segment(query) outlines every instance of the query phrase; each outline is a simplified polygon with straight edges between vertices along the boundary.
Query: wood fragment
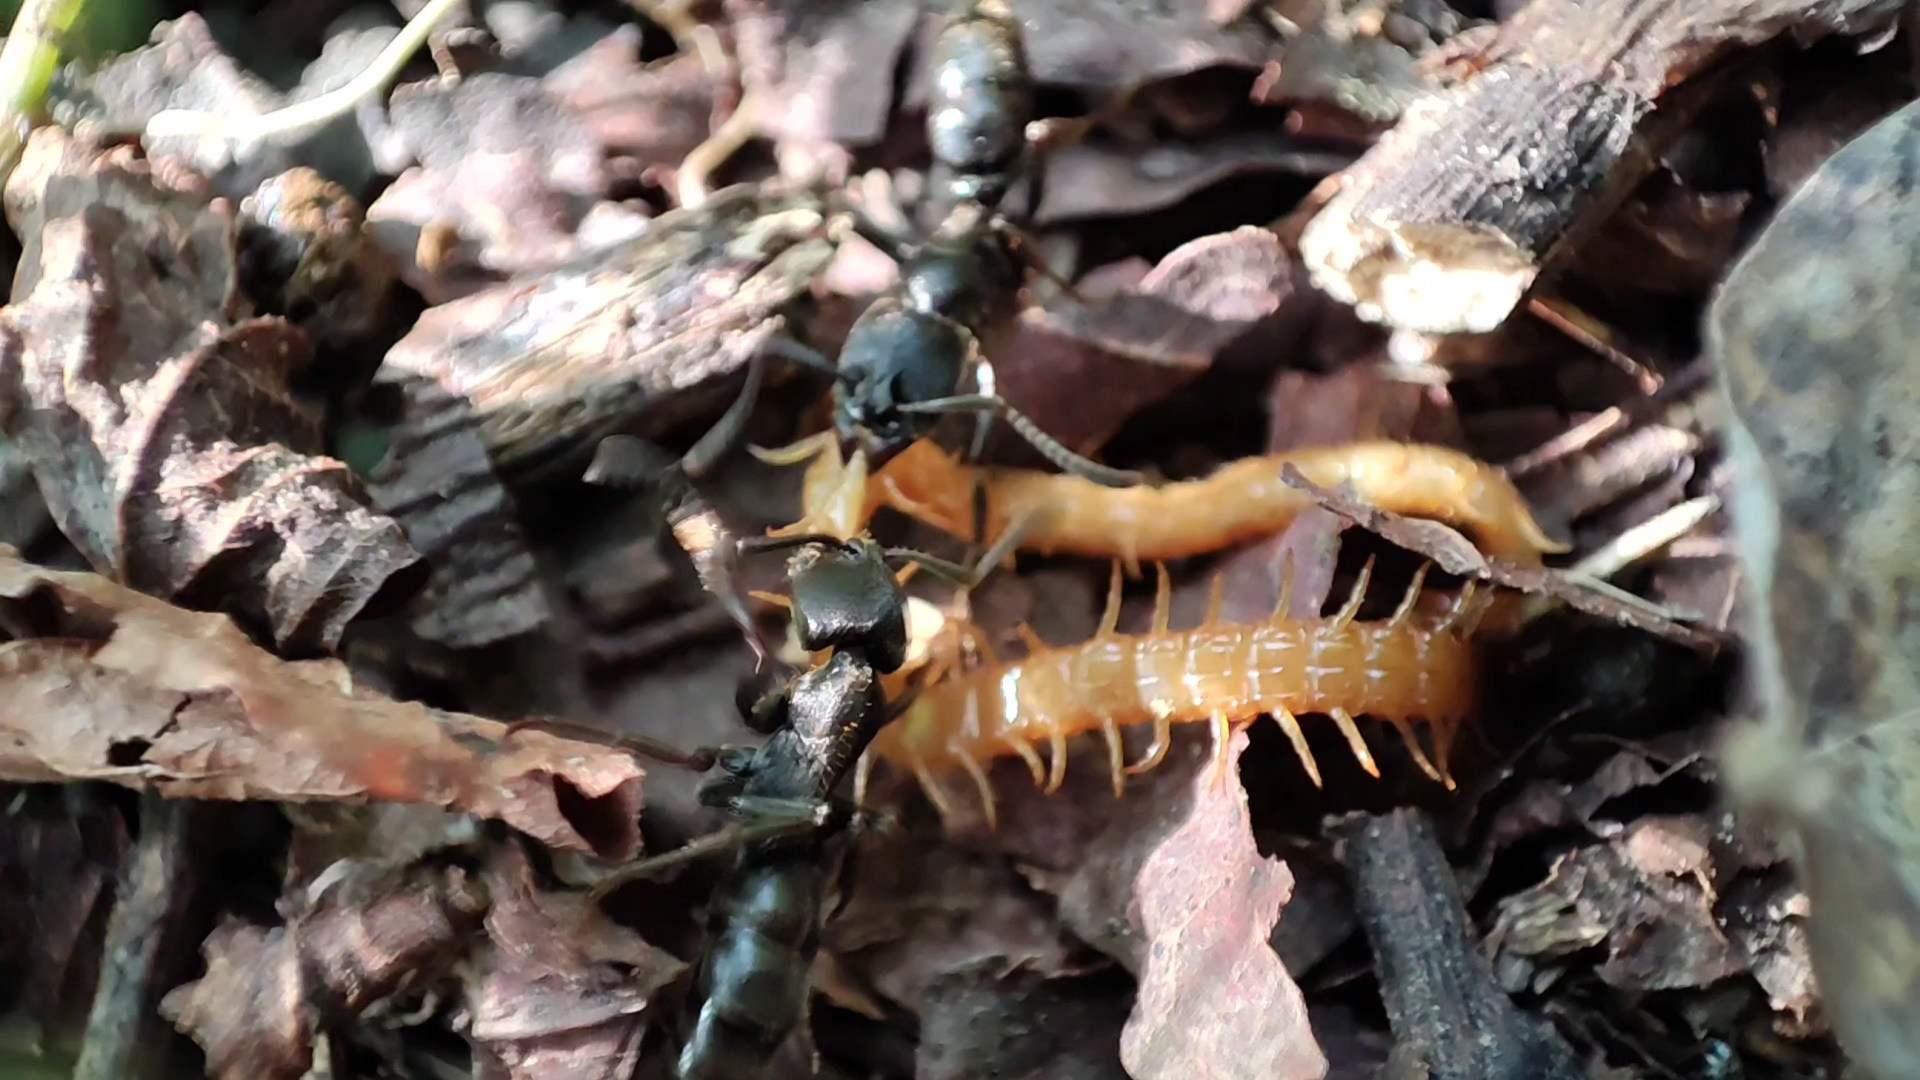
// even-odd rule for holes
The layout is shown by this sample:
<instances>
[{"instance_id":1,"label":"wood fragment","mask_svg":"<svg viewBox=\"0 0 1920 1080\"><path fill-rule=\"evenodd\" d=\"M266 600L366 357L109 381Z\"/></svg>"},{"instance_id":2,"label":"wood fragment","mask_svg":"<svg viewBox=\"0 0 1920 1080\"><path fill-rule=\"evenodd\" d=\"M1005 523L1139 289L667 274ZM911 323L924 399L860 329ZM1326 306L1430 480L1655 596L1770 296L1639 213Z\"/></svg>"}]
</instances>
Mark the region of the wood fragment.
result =
<instances>
[{"instance_id":1,"label":"wood fragment","mask_svg":"<svg viewBox=\"0 0 1920 1080\"><path fill-rule=\"evenodd\" d=\"M107 929L101 971L73 1080L142 1080L163 1075L167 1055L154 1052L173 1036L155 1006L168 988L166 967L194 895L193 838L196 828L206 828L205 803L168 799L150 791L142 795L140 836L127 854L118 882L118 893Z\"/></svg>"},{"instance_id":2,"label":"wood fragment","mask_svg":"<svg viewBox=\"0 0 1920 1080\"><path fill-rule=\"evenodd\" d=\"M1304 230L1299 247L1315 285L1379 324L1430 333L1490 332L1504 322L1549 264L1623 199L1654 164L1655 156L1712 97L1717 80L1696 77L1737 50L1787 35L1804 44L1833 33L1862 34L1888 26L1903 7L1897 0L1537 0L1505 24L1476 62L1483 68L1459 86L1407 110L1399 126L1345 174L1343 188Z\"/></svg>"},{"instance_id":3,"label":"wood fragment","mask_svg":"<svg viewBox=\"0 0 1920 1080\"><path fill-rule=\"evenodd\" d=\"M1386 1074L1442 1080L1573 1080L1585 1076L1572 1050L1551 1027L1517 1008L1500 989L1472 931L1452 872L1430 821L1418 810L1401 809L1384 816L1354 815L1332 825L1352 882L1355 903L1376 958L1381 993L1395 1040Z\"/></svg>"}]
</instances>

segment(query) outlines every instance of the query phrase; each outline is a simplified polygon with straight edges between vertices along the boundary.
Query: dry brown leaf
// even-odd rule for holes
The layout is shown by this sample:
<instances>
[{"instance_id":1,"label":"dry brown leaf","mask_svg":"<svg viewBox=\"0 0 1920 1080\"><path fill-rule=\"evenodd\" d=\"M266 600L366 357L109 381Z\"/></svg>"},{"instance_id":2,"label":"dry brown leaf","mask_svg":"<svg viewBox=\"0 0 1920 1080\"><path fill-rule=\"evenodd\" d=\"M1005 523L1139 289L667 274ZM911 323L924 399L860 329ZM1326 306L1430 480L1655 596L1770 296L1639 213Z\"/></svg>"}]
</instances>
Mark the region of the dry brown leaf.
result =
<instances>
[{"instance_id":1,"label":"dry brown leaf","mask_svg":"<svg viewBox=\"0 0 1920 1080\"><path fill-rule=\"evenodd\" d=\"M250 625L266 627L282 651L309 653L333 648L348 620L417 586L420 561L395 522L366 508L362 489L343 463L320 455L321 428L287 393L286 374L308 351L305 335L279 318L252 318L236 283L235 218L230 205L164 183L127 148L93 151L48 126L35 132L6 189L6 215L26 247L9 307L0 316L0 430L26 452L57 524L98 570L145 592L195 608L227 610Z\"/></svg>"},{"instance_id":2,"label":"dry brown leaf","mask_svg":"<svg viewBox=\"0 0 1920 1080\"><path fill-rule=\"evenodd\" d=\"M161 1014L198 1042L208 1055L208 1076L217 1080L300 1080L312 1065L313 1038L327 1020L356 1015L379 999L407 987L423 988L460 956L486 907L487 897L461 868L423 863L397 869L358 861L338 865L313 895L296 894L296 911L282 927L266 928L228 919L209 936L201 949L208 965L204 977L170 991L160 1004Z\"/></svg>"},{"instance_id":3,"label":"dry brown leaf","mask_svg":"<svg viewBox=\"0 0 1920 1080\"><path fill-rule=\"evenodd\" d=\"M477 1071L500 1070L515 1080L624 1080L631 1075L650 1016L649 1005L661 989L684 974L687 965L606 918L584 894L537 891L525 854L511 847L498 849L483 878L493 903L484 923L492 945L477 961L468 988Z\"/></svg>"},{"instance_id":4,"label":"dry brown leaf","mask_svg":"<svg viewBox=\"0 0 1920 1080\"><path fill-rule=\"evenodd\" d=\"M1309 493L1318 504L1408 550L1424 555L1447 573L1477 578L1528 593L1549 596L1575 609L1652 633L1678 643L1701 649L1715 649L1726 643L1726 635L1697 624L1681 621L1653 603L1598 583L1581 580L1553 568L1521 566L1505 559L1485 557L1464 535L1439 522L1409 518L1365 504L1345 489L1331 489L1314 484L1290 464L1282 468L1282 480Z\"/></svg>"},{"instance_id":5,"label":"dry brown leaf","mask_svg":"<svg viewBox=\"0 0 1920 1080\"><path fill-rule=\"evenodd\" d=\"M224 616L189 612L87 573L49 571L26 564L10 549L0 548L0 637L0 697L0 778L44 783L96 778L134 787L151 784L170 797L299 801L341 799L428 803L506 822L549 845L625 860L638 852L642 768L626 753L529 730L513 732L501 723L392 700L355 685L346 667L335 660L285 662L253 644Z\"/></svg>"},{"instance_id":6,"label":"dry brown leaf","mask_svg":"<svg viewBox=\"0 0 1920 1080\"><path fill-rule=\"evenodd\" d=\"M1140 976L1139 1001L1122 1037L1121 1058L1134 1080L1321 1079L1328 1066L1308 1023L1304 999L1267 942L1294 883L1284 863L1261 856L1253 838L1245 791L1229 777L1217 784L1207 769L1195 775L1191 816L1146 857L1134 881L1141 920L1150 945ZM1249 739L1244 729L1234 734L1229 754L1236 762Z\"/></svg>"},{"instance_id":7,"label":"dry brown leaf","mask_svg":"<svg viewBox=\"0 0 1920 1080\"><path fill-rule=\"evenodd\" d=\"M1257 323L1276 314L1295 294L1294 266L1272 231L1252 226L1203 237L1177 247L1133 286L1097 300L1064 299L1047 309L1031 309L1022 316L1021 333L994 368L998 392L1051 435L1070 447L1087 448L1103 444L1130 416L1204 373L1218 355Z\"/></svg>"}]
</instances>

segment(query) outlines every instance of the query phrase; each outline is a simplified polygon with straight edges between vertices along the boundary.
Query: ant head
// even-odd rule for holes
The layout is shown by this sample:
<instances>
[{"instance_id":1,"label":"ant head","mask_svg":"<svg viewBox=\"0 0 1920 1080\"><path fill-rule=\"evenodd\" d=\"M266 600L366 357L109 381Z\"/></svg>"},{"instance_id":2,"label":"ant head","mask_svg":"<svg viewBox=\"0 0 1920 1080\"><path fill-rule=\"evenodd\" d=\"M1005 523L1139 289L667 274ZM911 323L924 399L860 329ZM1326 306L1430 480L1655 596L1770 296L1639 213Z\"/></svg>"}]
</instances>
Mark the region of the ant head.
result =
<instances>
[{"instance_id":1,"label":"ant head","mask_svg":"<svg viewBox=\"0 0 1920 1080\"><path fill-rule=\"evenodd\" d=\"M927 418L901 413L900 406L953 396L972 353L972 337L964 326L943 316L910 308L893 301L872 304L850 330L840 354L841 379L836 388L836 425L844 437L862 429L883 445L867 447L875 456L885 456L885 449L910 442L932 423Z\"/></svg>"},{"instance_id":2,"label":"ant head","mask_svg":"<svg viewBox=\"0 0 1920 1080\"><path fill-rule=\"evenodd\" d=\"M905 597L882 549L868 540L858 539L836 546L810 545L795 556L789 566L795 627L802 648L810 652L831 647L863 651L879 671L892 672L904 664L907 648Z\"/></svg>"}]
</instances>

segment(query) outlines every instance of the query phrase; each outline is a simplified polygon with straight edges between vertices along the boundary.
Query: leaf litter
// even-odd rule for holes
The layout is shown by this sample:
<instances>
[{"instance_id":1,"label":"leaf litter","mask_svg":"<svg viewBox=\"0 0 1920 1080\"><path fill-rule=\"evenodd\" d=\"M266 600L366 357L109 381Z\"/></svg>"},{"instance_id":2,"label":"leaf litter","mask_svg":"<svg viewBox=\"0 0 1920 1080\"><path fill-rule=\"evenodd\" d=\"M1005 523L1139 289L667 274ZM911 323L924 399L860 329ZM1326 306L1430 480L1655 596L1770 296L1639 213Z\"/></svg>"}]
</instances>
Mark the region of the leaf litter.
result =
<instances>
[{"instance_id":1,"label":"leaf litter","mask_svg":"<svg viewBox=\"0 0 1920 1080\"><path fill-rule=\"evenodd\" d=\"M629 752L508 724L489 686L515 683L577 726L695 746L747 741L729 693L755 662L669 543L655 491L596 492L577 482L601 435L621 432L678 453L731 401L748 359L791 336L832 357L860 306L898 279L833 220L841 181L863 169L917 213L934 5L723 1L622 16L500 4L449 21L385 94L316 129L243 144L201 135L104 150L42 130L8 188L7 214L26 247L0 343L0 447L22 461L0 499L44 497L58 536L24 522L0 570L8 701L0 779L133 786L184 798L265 800L292 826L275 914L221 898L199 911L205 972L166 967L135 979L204 1050L213 1076L304 1076L369 1059L403 1075L421 1050L460 1075L628 1077L667 1065L710 866L594 906L579 889L607 864L707 830L689 772L646 775ZM1050 160L1032 237L1080 296L1037 282L1011 343L991 356L1008 397L1071 446L1165 477L1198 476L1237 456L1366 438L1429 441L1510 458L1537 514L1578 549L1569 566L1511 567L1438 524L1401 518L1330 488L1284 533L1173 566L1175 626L1195 623L1218 573L1231 622L1264 619L1288 575L1296 618L1323 615L1369 554L1392 579L1416 561L1530 594L1532 622L1489 654L1491 697L1461 742L1459 793L1444 794L1382 740L1383 780L1362 776L1321 723L1307 724L1328 781L1319 791L1264 724L1232 744L1240 785L1209 786L1205 733L1180 731L1165 763L1114 797L1098 760L1077 753L1060 792L1037 793L1016 761L989 769L1001 826L988 830L970 799L942 826L900 776L868 792L886 821L856 834L815 967L815 1018L780 1054L780 1068L942 1076L1370 1075L1376 1067L1458 1069L1408 974L1494 966L1463 984L1486 1007L1493 1073L1517 1046L1561 1064L1575 1051L1623 1076L1685 1075L1722 1052L1763 1076L1822 1063L1824 1023L1805 959L1805 900L1778 852L1701 801L1716 781L1660 740L1703 745L1735 619L1716 417L1698 407L1693 316L1761 210L1902 88L1885 58L1749 57L1789 107L1752 128L1699 123L1575 250L1563 277L1497 333L1454 339L1385 333L1306 280L1296 238L1359 153L1444 87L1567 13L1550 0L1503 28L1436 3L1174 5L1034 0L1018 4L1046 111L1095 121ZM58 116L131 131L162 108L205 108L244 120L342 84L397 33L385 12L359 11L269 81L249 46L188 11L101 75L63 87ZM1060 644L1089 636L1106 568L1023 557L959 605L1006 654L1022 621ZM1376 843L1466 864L1467 910L1446 934L1408 935L1383 899L1432 916L1455 902L1445 875L1337 878L1335 813L1368 806ZM70 835L39 854L73 907L33 962L83 979L115 851L76 871ZM709 480L724 523L745 533L791 521L795 474L743 463ZM818 429L820 383L780 371L746 428L767 447ZM884 541L952 553L954 541L882 516ZM72 330L138 314L142 331L104 346ZM1380 812L1412 803L1444 829L1425 835ZM1145 630L1150 599L1131 586L1123 626ZM1678 684L1708 688L1670 710L1650 704ZM8 837L60 836L7 816ZM584 667L600 696L569 696ZM1002 432L991 459L1022 460Z\"/></svg>"}]
</instances>

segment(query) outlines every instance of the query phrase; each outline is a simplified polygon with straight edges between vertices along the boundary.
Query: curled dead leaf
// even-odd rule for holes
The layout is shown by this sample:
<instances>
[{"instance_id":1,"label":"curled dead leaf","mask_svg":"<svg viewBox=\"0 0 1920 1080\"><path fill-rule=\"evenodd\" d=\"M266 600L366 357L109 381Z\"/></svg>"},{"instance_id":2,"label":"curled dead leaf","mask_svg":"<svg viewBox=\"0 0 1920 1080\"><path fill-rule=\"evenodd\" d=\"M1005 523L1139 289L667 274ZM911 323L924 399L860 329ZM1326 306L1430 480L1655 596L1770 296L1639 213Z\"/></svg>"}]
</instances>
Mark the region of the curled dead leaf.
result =
<instances>
[{"instance_id":1,"label":"curled dead leaf","mask_svg":"<svg viewBox=\"0 0 1920 1080\"><path fill-rule=\"evenodd\" d=\"M170 797L296 801L334 799L427 803L504 821L544 843L620 860L637 854L642 768L624 752L387 698L355 684L346 666L334 660L285 662L252 643L224 616L190 612L87 573L47 571L24 562L10 549L0 547L0 639L0 684L0 778L41 783L97 778L132 787L151 785Z\"/></svg>"},{"instance_id":2,"label":"curled dead leaf","mask_svg":"<svg viewBox=\"0 0 1920 1080\"><path fill-rule=\"evenodd\" d=\"M25 452L58 526L98 570L141 590L194 608L227 610L248 624L266 627L282 651L309 653L333 648L349 619L415 588L424 570L397 523L367 508L362 488L343 463L323 456L320 425L291 398L285 379L309 351L306 336L279 318L252 318L237 282L236 221L230 205L166 184L128 148L100 151L81 145L55 128L38 129L6 187L6 216L26 245L11 304L0 315L0 430Z\"/></svg>"}]
</instances>

